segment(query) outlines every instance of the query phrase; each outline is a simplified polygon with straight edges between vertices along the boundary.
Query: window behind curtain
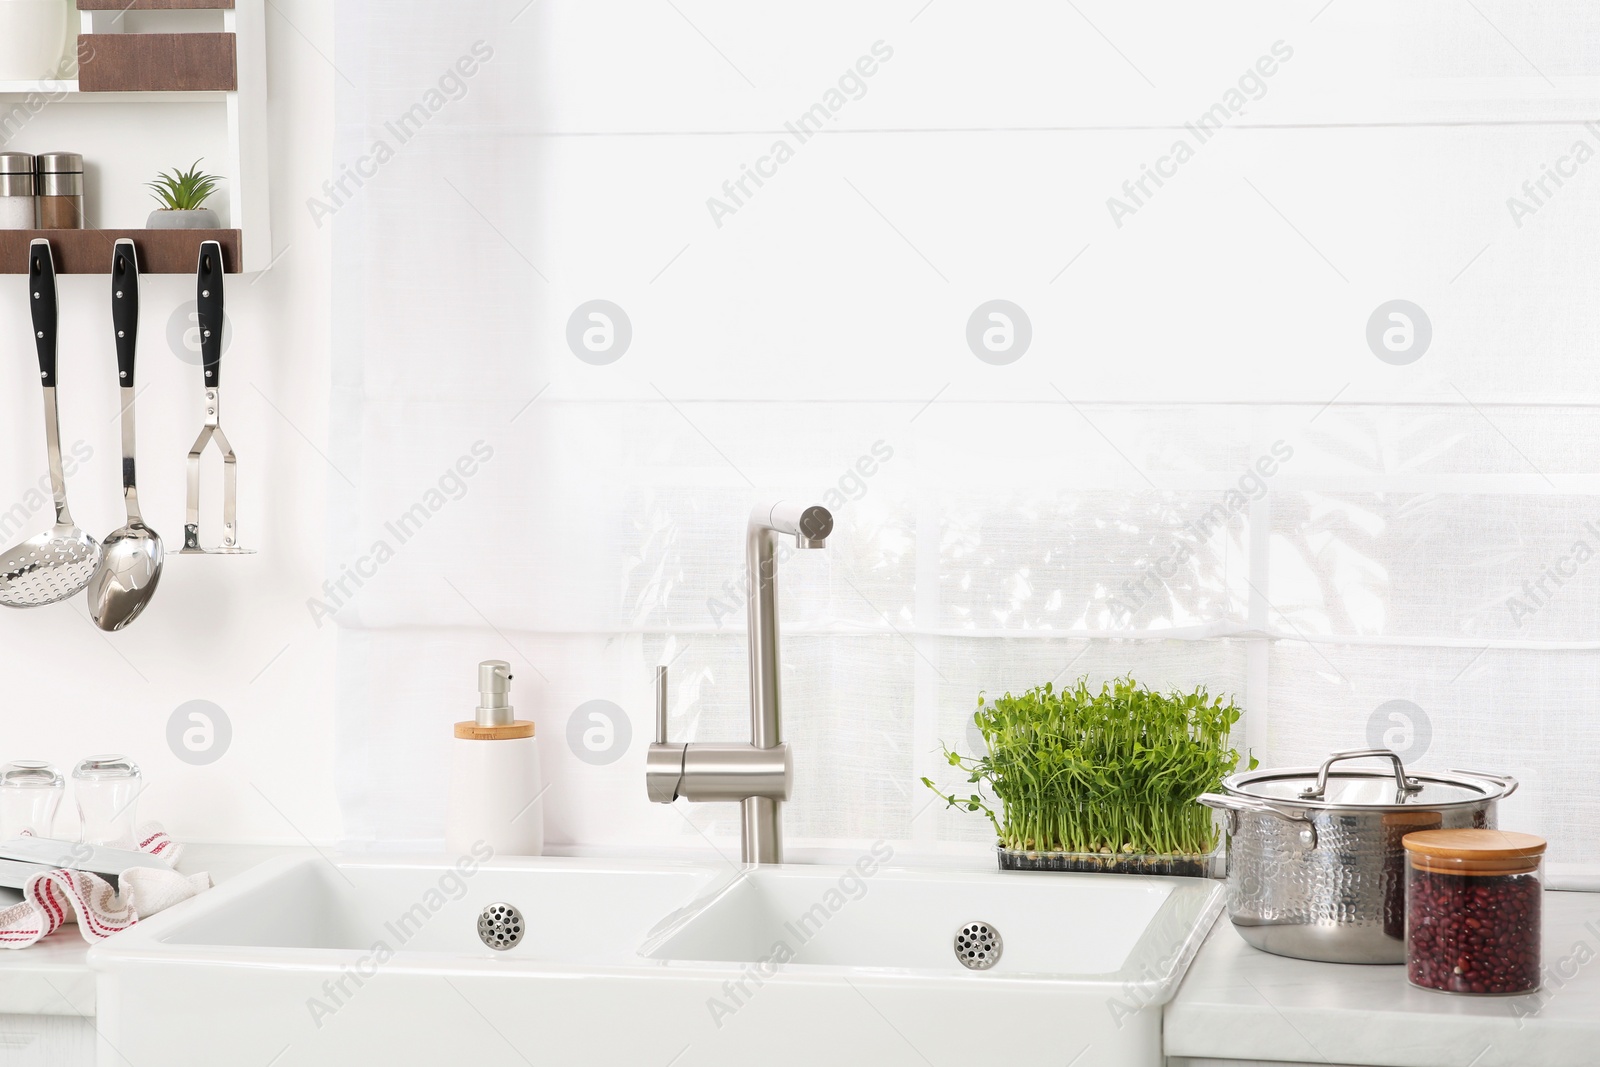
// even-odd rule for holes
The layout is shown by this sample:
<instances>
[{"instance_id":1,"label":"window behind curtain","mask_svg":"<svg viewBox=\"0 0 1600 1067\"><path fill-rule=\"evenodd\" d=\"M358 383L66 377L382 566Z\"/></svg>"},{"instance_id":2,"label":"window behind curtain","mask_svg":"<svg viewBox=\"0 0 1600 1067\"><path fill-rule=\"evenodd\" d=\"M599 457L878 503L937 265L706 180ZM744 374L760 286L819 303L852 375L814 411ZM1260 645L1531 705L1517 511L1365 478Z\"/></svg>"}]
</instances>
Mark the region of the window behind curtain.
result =
<instances>
[{"instance_id":1,"label":"window behind curtain","mask_svg":"<svg viewBox=\"0 0 1600 1067\"><path fill-rule=\"evenodd\" d=\"M1389 743L1425 768L1474 767L1524 779L1501 821L1548 835L1558 860L1598 860L1597 687L1596 258L1600 170L1569 161L1600 136L1581 124L1597 17L1578 4L1482 6L1521 55L1469 8L1231 4L1228 14L1107 4L820 4L467 2L399 15L368 0L340 0L339 178L312 206L337 231L337 461L330 609L341 629L341 767L352 838L391 845L439 837L449 723L469 715L477 660L510 659L517 707L539 722L552 842L590 847L736 848L734 806L647 804L642 783L654 664L672 663L674 738L737 741L749 733L741 590L743 521L758 499L827 501L838 524L825 552L795 554L781 569L785 720L798 771L787 831L797 853L885 838L915 852L981 853L991 835L979 817L942 810L918 778L950 779L940 746L970 747L976 696L1088 675L1233 694L1247 711L1238 740L1267 765L1316 763L1331 750ZM1017 360L984 347L986 330L1018 328L981 310L998 299L1022 309L1031 339ZM1422 309L1428 342L1414 362L1418 316L1389 317L1396 299ZM584 731L610 728L610 753L585 748Z\"/></svg>"}]
</instances>

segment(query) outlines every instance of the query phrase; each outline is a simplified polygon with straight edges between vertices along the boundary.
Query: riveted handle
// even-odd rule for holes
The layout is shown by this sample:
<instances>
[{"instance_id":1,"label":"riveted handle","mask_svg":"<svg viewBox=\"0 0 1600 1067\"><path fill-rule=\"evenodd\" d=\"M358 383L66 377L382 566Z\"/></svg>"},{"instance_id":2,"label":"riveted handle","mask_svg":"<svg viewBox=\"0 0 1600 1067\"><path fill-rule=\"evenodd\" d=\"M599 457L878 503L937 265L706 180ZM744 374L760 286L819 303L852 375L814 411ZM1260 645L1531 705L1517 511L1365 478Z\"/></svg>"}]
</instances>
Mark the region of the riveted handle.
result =
<instances>
[{"instance_id":1,"label":"riveted handle","mask_svg":"<svg viewBox=\"0 0 1600 1067\"><path fill-rule=\"evenodd\" d=\"M206 241L201 246L197 270L197 308L205 384L208 389L220 385L220 367L224 336L224 262L220 242Z\"/></svg>"},{"instance_id":2,"label":"riveted handle","mask_svg":"<svg viewBox=\"0 0 1600 1067\"><path fill-rule=\"evenodd\" d=\"M48 239L34 239L30 247L29 276L30 305L42 386L52 388L56 385L58 317L58 296L52 250Z\"/></svg>"},{"instance_id":3,"label":"riveted handle","mask_svg":"<svg viewBox=\"0 0 1600 1067\"><path fill-rule=\"evenodd\" d=\"M1501 785L1504 791L1493 799L1502 800L1512 795L1519 788L1520 782L1513 776L1495 774L1484 772L1460 769L1452 769L1451 773L1488 780Z\"/></svg>"},{"instance_id":4,"label":"riveted handle","mask_svg":"<svg viewBox=\"0 0 1600 1067\"><path fill-rule=\"evenodd\" d=\"M1328 778L1333 764L1340 761L1364 758L1386 758L1392 761L1397 790L1402 797L1422 790L1421 783L1406 776L1403 761L1397 753L1388 749L1368 749L1337 752L1331 755L1320 767L1315 785L1302 790L1300 796L1305 799L1321 799L1325 797Z\"/></svg>"},{"instance_id":5,"label":"riveted handle","mask_svg":"<svg viewBox=\"0 0 1600 1067\"><path fill-rule=\"evenodd\" d=\"M1268 815L1299 826L1299 841L1306 849L1315 849L1318 841L1315 823L1302 812L1294 813L1282 810L1263 800L1222 794L1208 793L1195 798L1197 803L1223 812L1227 815L1229 834L1237 833L1238 814L1245 813Z\"/></svg>"},{"instance_id":6,"label":"riveted handle","mask_svg":"<svg viewBox=\"0 0 1600 1067\"><path fill-rule=\"evenodd\" d=\"M120 387L132 388L134 384L140 301L140 284L137 252L134 243L128 239L120 239L115 244L112 268L113 314Z\"/></svg>"}]
</instances>

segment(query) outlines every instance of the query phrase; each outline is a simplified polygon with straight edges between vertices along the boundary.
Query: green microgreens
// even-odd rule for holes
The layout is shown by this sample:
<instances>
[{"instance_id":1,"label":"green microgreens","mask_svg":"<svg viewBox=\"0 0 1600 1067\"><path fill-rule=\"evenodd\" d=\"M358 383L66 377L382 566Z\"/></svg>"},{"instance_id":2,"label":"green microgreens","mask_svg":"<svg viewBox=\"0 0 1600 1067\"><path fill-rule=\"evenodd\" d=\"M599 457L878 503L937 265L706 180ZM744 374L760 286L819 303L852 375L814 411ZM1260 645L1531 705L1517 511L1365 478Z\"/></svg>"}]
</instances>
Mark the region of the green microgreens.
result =
<instances>
[{"instance_id":1,"label":"green microgreens","mask_svg":"<svg viewBox=\"0 0 1600 1067\"><path fill-rule=\"evenodd\" d=\"M976 792L965 798L942 792L930 778L921 780L953 806L987 815L1005 848L1022 851L1203 856L1216 848L1217 832L1212 812L1194 802L1200 794L1217 790L1223 778L1239 764L1239 752L1230 746L1230 731L1241 715L1234 702L1211 697L1203 687L1191 693L1153 693L1128 676L1091 691L1086 677L1058 692L1049 683L1014 697L1010 693L988 704L980 694L974 720L986 742L987 754L974 759L945 748L947 761L997 797L1004 811L998 813Z\"/></svg>"}]
</instances>

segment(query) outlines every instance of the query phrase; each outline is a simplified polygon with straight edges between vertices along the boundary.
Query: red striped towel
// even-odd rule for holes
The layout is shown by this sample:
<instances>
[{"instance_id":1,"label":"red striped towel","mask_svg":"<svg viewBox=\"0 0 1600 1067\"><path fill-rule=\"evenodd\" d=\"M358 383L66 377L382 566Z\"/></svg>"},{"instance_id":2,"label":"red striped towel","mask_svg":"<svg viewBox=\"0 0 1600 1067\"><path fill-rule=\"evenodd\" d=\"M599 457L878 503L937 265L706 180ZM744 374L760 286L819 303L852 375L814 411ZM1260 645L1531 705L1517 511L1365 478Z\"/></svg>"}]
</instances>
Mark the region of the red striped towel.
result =
<instances>
[{"instance_id":1,"label":"red striped towel","mask_svg":"<svg viewBox=\"0 0 1600 1067\"><path fill-rule=\"evenodd\" d=\"M184 876L175 871L134 867L119 877L120 893L102 878L86 872L64 869L36 873L25 882L22 901L0 911L0 947L16 949L28 947L66 924L75 922L84 940L94 943L211 887L209 875ZM140 828L135 840L124 844L175 865L182 849L154 823Z\"/></svg>"}]
</instances>

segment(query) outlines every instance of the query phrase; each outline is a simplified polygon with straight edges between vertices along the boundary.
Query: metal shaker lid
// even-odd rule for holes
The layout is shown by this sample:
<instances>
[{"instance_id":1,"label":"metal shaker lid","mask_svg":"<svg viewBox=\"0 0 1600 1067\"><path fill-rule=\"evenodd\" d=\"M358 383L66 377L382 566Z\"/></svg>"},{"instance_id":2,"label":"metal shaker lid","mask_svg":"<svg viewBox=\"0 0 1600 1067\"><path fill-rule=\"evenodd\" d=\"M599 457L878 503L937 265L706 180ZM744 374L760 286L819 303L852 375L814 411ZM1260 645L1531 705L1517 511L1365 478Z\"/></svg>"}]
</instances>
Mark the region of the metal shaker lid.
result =
<instances>
[{"instance_id":1,"label":"metal shaker lid","mask_svg":"<svg viewBox=\"0 0 1600 1067\"><path fill-rule=\"evenodd\" d=\"M35 163L32 155L26 153L9 152L0 154L0 197L33 197L36 192L34 172Z\"/></svg>"},{"instance_id":2,"label":"metal shaker lid","mask_svg":"<svg viewBox=\"0 0 1600 1067\"><path fill-rule=\"evenodd\" d=\"M1432 809L1479 803L1508 796L1518 787L1514 778L1477 772L1408 773L1398 754L1385 749L1336 752L1319 767L1261 770L1233 775L1223 782L1227 791L1298 808ZM1339 762L1370 757L1390 760L1389 767L1333 767Z\"/></svg>"},{"instance_id":3,"label":"metal shaker lid","mask_svg":"<svg viewBox=\"0 0 1600 1067\"><path fill-rule=\"evenodd\" d=\"M41 154L37 156L37 171L41 174L81 174L84 170L84 158L81 154L60 152Z\"/></svg>"},{"instance_id":4,"label":"metal shaker lid","mask_svg":"<svg viewBox=\"0 0 1600 1067\"><path fill-rule=\"evenodd\" d=\"M73 153L48 153L37 156L37 194L44 197L77 197L84 195L84 161L81 155Z\"/></svg>"}]
</instances>

